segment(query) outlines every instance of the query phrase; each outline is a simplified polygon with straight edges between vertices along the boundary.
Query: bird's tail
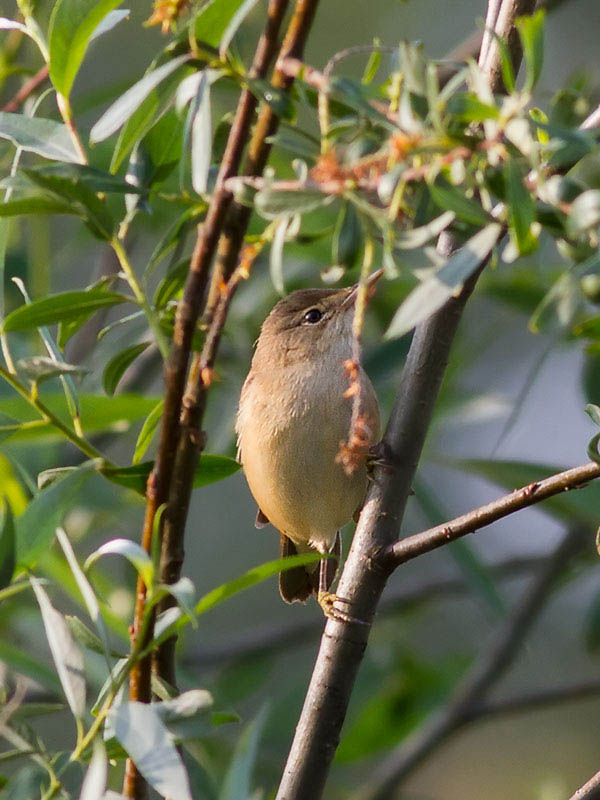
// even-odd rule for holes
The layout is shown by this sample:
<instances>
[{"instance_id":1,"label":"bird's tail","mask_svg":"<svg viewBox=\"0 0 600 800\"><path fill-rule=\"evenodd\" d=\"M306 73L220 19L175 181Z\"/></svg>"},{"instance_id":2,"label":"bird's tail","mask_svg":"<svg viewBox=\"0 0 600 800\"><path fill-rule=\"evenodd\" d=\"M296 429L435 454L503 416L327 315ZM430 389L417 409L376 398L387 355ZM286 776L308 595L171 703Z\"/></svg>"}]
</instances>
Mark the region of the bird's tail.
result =
<instances>
[{"instance_id":1,"label":"bird's tail","mask_svg":"<svg viewBox=\"0 0 600 800\"><path fill-rule=\"evenodd\" d=\"M279 588L282 599L287 603L304 602L313 594L317 597L319 590L319 581L320 569L314 569L310 572L306 567L300 566L279 573ZM319 565L325 569L325 580L324 584L325 590L329 590L335 578L341 555L341 538L338 531L332 551L333 557L327 559ZM280 557L285 557L298 554L297 548L287 536L280 534Z\"/></svg>"}]
</instances>

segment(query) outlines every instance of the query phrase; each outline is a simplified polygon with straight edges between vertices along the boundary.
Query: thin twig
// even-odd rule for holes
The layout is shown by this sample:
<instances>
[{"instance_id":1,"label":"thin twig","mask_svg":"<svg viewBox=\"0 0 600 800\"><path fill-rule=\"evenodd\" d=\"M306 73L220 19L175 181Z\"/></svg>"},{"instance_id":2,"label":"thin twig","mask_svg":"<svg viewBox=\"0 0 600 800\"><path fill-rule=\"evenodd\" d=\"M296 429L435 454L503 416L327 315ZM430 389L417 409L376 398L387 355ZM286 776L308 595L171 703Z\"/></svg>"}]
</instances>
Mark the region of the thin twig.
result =
<instances>
[{"instance_id":1,"label":"thin twig","mask_svg":"<svg viewBox=\"0 0 600 800\"><path fill-rule=\"evenodd\" d=\"M16 112L19 108L38 87L47 80L49 73L49 69L48 65L44 65L37 73L28 79L16 93L0 110L6 113Z\"/></svg>"},{"instance_id":2,"label":"thin twig","mask_svg":"<svg viewBox=\"0 0 600 800\"><path fill-rule=\"evenodd\" d=\"M488 700L467 710L462 724L468 724L493 717L538 710L553 705L584 700L600 694L600 681L592 681L588 682L581 682L527 692L493 700Z\"/></svg>"},{"instance_id":3,"label":"thin twig","mask_svg":"<svg viewBox=\"0 0 600 800\"><path fill-rule=\"evenodd\" d=\"M183 558L183 538L192 487L192 478L199 453L204 445L204 438L200 432L212 370L231 298L223 305L223 288L234 272L228 265L237 261L250 218L251 209L233 203L230 210L235 218L233 225L231 213L227 215L220 241L207 304L210 310L205 319L213 333L207 339L207 347L193 358L181 412L181 431L173 464L162 540L160 573L162 582L172 582L178 579ZM277 117L269 105L263 105L249 145L245 169L250 175L261 174L272 145L268 137L276 130ZM318 4L318 0L297 0L279 55L278 60L290 54L301 54ZM174 640L169 640L161 646L155 660L160 676L174 684ZM293 81L285 79L275 70L271 83L278 88L288 90ZM227 269L222 272L220 257L227 250ZM242 274L245 268L243 259L238 268L238 274ZM217 328L210 323L219 312ZM233 295L237 282L225 295ZM238 207L242 212L238 217Z\"/></svg>"},{"instance_id":4,"label":"thin twig","mask_svg":"<svg viewBox=\"0 0 600 800\"><path fill-rule=\"evenodd\" d=\"M581 549L584 539L580 530L574 529L568 532L555 550L540 567L538 575L531 580L530 585L510 615L504 620L490 645L482 654L446 704L425 726L392 752L371 774L367 785L357 793L353 800L383 800L391 795L396 786L444 741L470 718L472 708L476 709L483 703L491 689L506 672L513 662L523 643L570 558Z\"/></svg>"},{"instance_id":5,"label":"thin twig","mask_svg":"<svg viewBox=\"0 0 600 800\"><path fill-rule=\"evenodd\" d=\"M581 487L600 476L600 464L592 461L582 465L556 474L518 489L511 493L452 520L394 543L377 555L376 560L381 568L392 570L403 563L475 531L517 511L535 504L558 494Z\"/></svg>"}]
</instances>

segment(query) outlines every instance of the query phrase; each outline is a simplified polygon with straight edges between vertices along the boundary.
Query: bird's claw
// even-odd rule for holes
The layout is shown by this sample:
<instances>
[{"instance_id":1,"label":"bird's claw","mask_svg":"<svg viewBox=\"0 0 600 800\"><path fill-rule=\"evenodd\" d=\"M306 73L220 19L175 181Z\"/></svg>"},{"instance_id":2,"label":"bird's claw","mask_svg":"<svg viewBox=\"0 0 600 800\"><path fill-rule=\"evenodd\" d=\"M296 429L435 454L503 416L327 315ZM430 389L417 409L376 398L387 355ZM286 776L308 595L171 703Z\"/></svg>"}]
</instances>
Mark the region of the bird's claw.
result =
<instances>
[{"instance_id":1,"label":"bird's claw","mask_svg":"<svg viewBox=\"0 0 600 800\"><path fill-rule=\"evenodd\" d=\"M367 476L371 481L373 478L373 473L376 467L380 467L385 472L393 472L396 468L396 463L390 447L383 440L370 447L366 459Z\"/></svg>"},{"instance_id":2,"label":"bird's claw","mask_svg":"<svg viewBox=\"0 0 600 800\"><path fill-rule=\"evenodd\" d=\"M344 622L364 625L368 624L335 607L335 602L350 605L350 600L343 598L332 592L326 591L319 591L317 600L325 616L331 619Z\"/></svg>"}]
</instances>

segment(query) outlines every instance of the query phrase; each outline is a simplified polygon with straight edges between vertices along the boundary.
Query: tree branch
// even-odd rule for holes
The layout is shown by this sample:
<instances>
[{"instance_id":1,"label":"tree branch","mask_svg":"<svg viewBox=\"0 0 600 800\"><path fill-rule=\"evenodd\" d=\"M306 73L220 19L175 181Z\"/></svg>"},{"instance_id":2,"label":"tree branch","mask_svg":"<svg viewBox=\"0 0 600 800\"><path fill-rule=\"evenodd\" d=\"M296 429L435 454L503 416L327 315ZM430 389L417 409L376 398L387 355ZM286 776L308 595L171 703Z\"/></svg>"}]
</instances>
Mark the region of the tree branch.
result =
<instances>
[{"instance_id":1,"label":"tree branch","mask_svg":"<svg viewBox=\"0 0 600 800\"><path fill-rule=\"evenodd\" d=\"M27 80L15 94L0 110L7 113L16 112L25 101L48 77L49 73L49 69L48 65L44 65L38 72Z\"/></svg>"},{"instance_id":2,"label":"tree branch","mask_svg":"<svg viewBox=\"0 0 600 800\"><path fill-rule=\"evenodd\" d=\"M359 521L348 558L339 584L338 595L350 601L341 609L361 623L328 618L315 666L277 796L277 800L317 800L321 796L337 745L355 680L366 646L371 624L386 582L386 573L377 566L372 556L397 538L414 475L431 419L452 344L464 306L473 289L484 262L457 297L452 297L437 313L416 328L383 443L394 469L378 468ZM516 17L534 10L535 0L504 0L499 17L502 35L511 34ZM499 91L499 70L495 61L490 60L483 65L493 90ZM518 67L518 46L511 35L511 52ZM441 244L451 250L453 242L446 237Z\"/></svg>"},{"instance_id":3,"label":"tree branch","mask_svg":"<svg viewBox=\"0 0 600 800\"><path fill-rule=\"evenodd\" d=\"M403 563L475 531L517 511L535 504L558 494L583 486L590 481L600 477L600 463L589 462L583 465L567 470L526 486L452 520L394 543L380 552L376 557L380 567L391 571Z\"/></svg>"},{"instance_id":4,"label":"tree branch","mask_svg":"<svg viewBox=\"0 0 600 800\"><path fill-rule=\"evenodd\" d=\"M234 203L224 225L211 284L213 289L207 301L209 330L202 352L193 359L182 404L181 429L174 460L161 548L161 580L170 584L179 578L184 555L183 545L185 526L191 493L194 470L199 454L204 445L204 437L200 431L206 403L206 394L210 384L215 361L230 302L240 280L248 276L248 270L254 255L252 248L247 249L237 271L221 269L221 252L228 251L227 264L234 265L238 258L252 210ZM270 106L264 105L260 112L249 146L245 167L245 174L260 174L264 168L272 145L269 137L276 131L278 120ZM278 61L291 54L301 55L319 0L297 0L296 5L280 50ZM170 683L175 683L174 664L175 639L170 639L160 647L155 660L159 674ZM287 90L292 86L292 79L284 78L276 68L271 82L275 87ZM173 600L166 598L161 608L167 607ZM227 191L226 180L222 180L223 191ZM227 280L227 289L222 289Z\"/></svg>"},{"instance_id":5,"label":"tree branch","mask_svg":"<svg viewBox=\"0 0 600 800\"><path fill-rule=\"evenodd\" d=\"M574 793L568 800L600 800L600 771L599 771Z\"/></svg>"},{"instance_id":6,"label":"tree branch","mask_svg":"<svg viewBox=\"0 0 600 800\"><path fill-rule=\"evenodd\" d=\"M182 399L193 337L207 283L211 262L232 196L225 188L225 181L238 170L257 103L255 97L247 88L241 94L205 220L200 226L182 298L177 309L172 350L165 371L165 400L159 445L154 468L148 480L146 510L141 540L142 547L149 553L156 512L167 501L176 456ZM259 40L251 69L251 77L264 78L275 52L279 31L289 0L270 0L265 28ZM151 660L147 658L135 665L130 678L130 699L145 702L151 700ZM146 794L145 783L132 762L128 759L123 792L127 798L144 798ZM131 647L135 649L143 616L146 598L145 584L138 578ZM148 628L150 637L153 629L152 623Z\"/></svg>"},{"instance_id":7,"label":"tree branch","mask_svg":"<svg viewBox=\"0 0 600 800\"><path fill-rule=\"evenodd\" d=\"M538 575L534 577L521 600L502 624L493 640L455 691L450 701L429 721L407 741L394 750L372 773L368 785L352 800L382 800L389 797L395 787L444 741L470 718L471 711L480 707L490 690L509 668L542 609L558 578L563 572L567 561L582 548L583 538L580 530L574 529L568 532L555 550L540 567Z\"/></svg>"}]
</instances>

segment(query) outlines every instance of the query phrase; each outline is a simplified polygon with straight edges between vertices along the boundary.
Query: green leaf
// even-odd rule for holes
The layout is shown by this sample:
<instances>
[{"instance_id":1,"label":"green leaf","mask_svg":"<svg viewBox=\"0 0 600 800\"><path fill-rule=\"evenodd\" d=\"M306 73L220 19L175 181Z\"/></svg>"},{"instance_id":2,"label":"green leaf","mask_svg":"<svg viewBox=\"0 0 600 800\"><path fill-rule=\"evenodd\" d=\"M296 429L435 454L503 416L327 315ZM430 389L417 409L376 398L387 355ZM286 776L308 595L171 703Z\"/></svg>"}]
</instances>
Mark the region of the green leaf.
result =
<instances>
[{"instance_id":1,"label":"green leaf","mask_svg":"<svg viewBox=\"0 0 600 800\"><path fill-rule=\"evenodd\" d=\"M55 377L67 375L76 375L80 376L88 372L86 368L79 366L66 363L62 361L58 361L53 358L44 356L36 356L32 357L24 358L18 360L16 365L18 373L24 375L32 381L39 383Z\"/></svg>"},{"instance_id":2,"label":"green leaf","mask_svg":"<svg viewBox=\"0 0 600 800\"><path fill-rule=\"evenodd\" d=\"M444 180L440 179L429 186L429 190L434 201L438 206L444 210L452 211L459 218L470 224L478 226L484 225L488 225L492 220L489 214L483 209L479 203L465 196L461 189L452 185Z\"/></svg>"},{"instance_id":3,"label":"green leaf","mask_svg":"<svg viewBox=\"0 0 600 800\"><path fill-rule=\"evenodd\" d=\"M201 9L196 19L195 34L198 40L215 48L217 48L228 26L242 4L243 0L210 0Z\"/></svg>"},{"instance_id":4,"label":"green leaf","mask_svg":"<svg viewBox=\"0 0 600 800\"><path fill-rule=\"evenodd\" d=\"M531 227L535 219L535 211L533 201L523 182L523 176L519 168L513 159L509 159L505 166L504 174L506 186L509 215L510 235L520 255L526 255L537 249L538 243L537 238L531 233Z\"/></svg>"},{"instance_id":5,"label":"green leaf","mask_svg":"<svg viewBox=\"0 0 600 800\"><path fill-rule=\"evenodd\" d=\"M212 127L210 93L210 84L206 69L202 75L196 96L190 106L189 114L191 137L191 171L192 185L196 193L201 195L206 193L212 152Z\"/></svg>"},{"instance_id":6,"label":"green leaf","mask_svg":"<svg viewBox=\"0 0 600 800\"><path fill-rule=\"evenodd\" d=\"M600 223L600 190L592 190L584 191L572 204L567 220L567 230L571 236L576 236L590 228L595 227Z\"/></svg>"},{"instance_id":7,"label":"green leaf","mask_svg":"<svg viewBox=\"0 0 600 800\"><path fill-rule=\"evenodd\" d=\"M236 33L248 15L257 4L258 0L244 0L231 18L221 37L219 44L219 55L222 60L226 59L228 49Z\"/></svg>"},{"instance_id":8,"label":"green leaf","mask_svg":"<svg viewBox=\"0 0 600 800\"><path fill-rule=\"evenodd\" d=\"M154 579L154 566L150 557L140 545L128 539L119 538L107 542L94 551L86 560L84 566L84 571L88 571L95 561L102 556L111 554L120 555L129 560L139 574L148 589L151 589Z\"/></svg>"},{"instance_id":9,"label":"green leaf","mask_svg":"<svg viewBox=\"0 0 600 800\"><path fill-rule=\"evenodd\" d=\"M187 258L173 266L157 286L154 298L154 306L158 309L164 308L170 300L174 299L183 288L189 269L191 259Z\"/></svg>"},{"instance_id":10,"label":"green leaf","mask_svg":"<svg viewBox=\"0 0 600 800\"><path fill-rule=\"evenodd\" d=\"M477 268L483 264L491 252L502 232L501 224L492 223L476 234L454 254L447 261L432 277L427 278L408 295L395 314L385 335L387 339L397 338L405 334L436 311L451 297L458 291Z\"/></svg>"},{"instance_id":11,"label":"green leaf","mask_svg":"<svg viewBox=\"0 0 600 800\"><path fill-rule=\"evenodd\" d=\"M442 214L423 226L406 230L397 234L393 245L400 250L409 250L419 248L423 246L433 238L437 237L441 233L453 222L456 216L455 211L447 211Z\"/></svg>"},{"instance_id":12,"label":"green leaf","mask_svg":"<svg viewBox=\"0 0 600 800\"><path fill-rule=\"evenodd\" d=\"M102 378L102 384L105 391L108 395L113 395L119 383L125 372L138 356L146 350L151 342L142 342L133 345L118 353L109 360L104 370Z\"/></svg>"},{"instance_id":13,"label":"green leaf","mask_svg":"<svg viewBox=\"0 0 600 800\"><path fill-rule=\"evenodd\" d=\"M92 35L97 27L108 14L121 3L121 0L57 0L51 15L49 29L50 78L59 94L68 97Z\"/></svg>"},{"instance_id":14,"label":"green leaf","mask_svg":"<svg viewBox=\"0 0 600 800\"><path fill-rule=\"evenodd\" d=\"M79 163L80 158L74 147L67 127L63 124L52 120L13 113L0 112L0 138L8 139L16 146L28 152L32 152L54 161L59 161L71 163Z\"/></svg>"},{"instance_id":15,"label":"green leaf","mask_svg":"<svg viewBox=\"0 0 600 800\"><path fill-rule=\"evenodd\" d=\"M149 784L163 797L177 798L177 800L192 800L187 774L170 734L154 705L135 702L126 702L110 710L108 720L116 738L135 763L137 768Z\"/></svg>"},{"instance_id":16,"label":"green leaf","mask_svg":"<svg viewBox=\"0 0 600 800\"><path fill-rule=\"evenodd\" d=\"M107 240L111 238L114 227L114 221L105 203L86 185L81 180L78 172L62 165L58 165L53 167L41 170L24 170L25 174L33 181L44 189L48 190L75 207L80 215L85 219L92 232L101 239Z\"/></svg>"},{"instance_id":17,"label":"green leaf","mask_svg":"<svg viewBox=\"0 0 600 800\"><path fill-rule=\"evenodd\" d=\"M458 459L448 462L448 465L478 475L511 491L517 487L527 485L564 470L562 466L516 461L494 461L483 459ZM600 505L600 484L595 481L576 491L562 493L539 504L536 508L570 524L578 522L594 525L598 525L598 509Z\"/></svg>"},{"instance_id":18,"label":"green leaf","mask_svg":"<svg viewBox=\"0 0 600 800\"><path fill-rule=\"evenodd\" d=\"M325 194L316 189L278 190L270 187L262 189L256 193L254 201L258 213L264 217L272 220L282 217L288 217L304 213L329 204L333 201L334 197Z\"/></svg>"},{"instance_id":19,"label":"green leaf","mask_svg":"<svg viewBox=\"0 0 600 800\"><path fill-rule=\"evenodd\" d=\"M76 208L71 205L53 198L45 194L40 194L6 202L0 204L0 217L7 217L24 215L29 214L67 214L76 215L78 212Z\"/></svg>"},{"instance_id":20,"label":"green leaf","mask_svg":"<svg viewBox=\"0 0 600 800\"><path fill-rule=\"evenodd\" d=\"M600 426L600 407L597 405L591 403L586 405L585 411L595 424Z\"/></svg>"},{"instance_id":21,"label":"green leaf","mask_svg":"<svg viewBox=\"0 0 600 800\"><path fill-rule=\"evenodd\" d=\"M473 122L483 122L490 119L498 119L499 115L499 111L495 106L482 102L476 95L469 93L457 93L450 98L446 106L448 111L460 119L463 123L467 124Z\"/></svg>"},{"instance_id":22,"label":"green leaf","mask_svg":"<svg viewBox=\"0 0 600 800\"><path fill-rule=\"evenodd\" d=\"M231 762L226 772L219 796L219 800L245 800L252 796L252 774L258 754L258 747L267 716L267 709L263 708L254 720L244 730L235 748Z\"/></svg>"},{"instance_id":23,"label":"green leaf","mask_svg":"<svg viewBox=\"0 0 600 800\"><path fill-rule=\"evenodd\" d=\"M103 141L114 133L125 124L144 101L159 84L189 60L190 55L181 55L171 60L154 70L148 73L139 81L116 100L95 124L90 133L90 142L94 144Z\"/></svg>"},{"instance_id":24,"label":"green leaf","mask_svg":"<svg viewBox=\"0 0 600 800\"><path fill-rule=\"evenodd\" d=\"M55 672L44 663L32 657L8 642L5 637L0 637L0 660L9 668L15 672L32 679L33 680L53 692L60 693L60 682L57 677Z\"/></svg>"},{"instance_id":25,"label":"green leaf","mask_svg":"<svg viewBox=\"0 0 600 800\"><path fill-rule=\"evenodd\" d=\"M143 396L131 393L108 397L102 395L83 394L79 398L80 402L82 426L88 434L103 432L117 431L121 434L134 422L144 418L155 406L159 399L157 396ZM64 436L51 425L41 425L17 431L12 435L11 440L20 442L61 441ZM18 396L0 398L0 413L4 413L23 421L30 421L38 418L25 399ZM52 411L65 421L69 420L68 408L62 392L48 392L43 395L43 401Z\"/></svg>"},{"instance_id":26,"label":"green leaf","mask_svg":"<svg viewBox=\"0 0 600 800\"><path fill-rule=\"evenodd\" d=\"M359 255L363 242L363 233L359 217L353 204L345 201L337 217L332 243L332 264L341 265L349 269L353 267Z\"/></svg>"},{"instance_id":27,"label":"green leaf","mask_svg":"<svg viewBox=\"0 0 600 800\"><path fill-rule=\"evenodd\" d=\"M86 165L76 164L54 164L32 168L25 171L31 180L41 185L47 186L56 192L55 185L44 183L44 178L56 178L82 185L94 192L126 194L136 192L136 187L125 180L112 174Z\"/></svg>"},{"instance_id":28,"label":"green leaf","mask_svg":"<svg viewBox=\"0 0 600 800\"><path fill-rule=\"evenodd\" d=\"M525 90L530 93L535 86L542 71L544 46L543 31L545 12L542 8L533 14L520 17L515 21L521 41L526 68L526 76Z\"/></svg>"},{"instance_id":29,"label":"green leaf","mask_svg":"<svg viewBox=\"0 0 600 800\"><path fill-rule=\"evenodd\" d=\"M193 486L197 488L222 480L237 472L241 466L237 461L226 456L207 454L202 454L195 472ZM125 467L114 467L104 465L100 467L100 472L109 480L144 495L146 490L146 484L154 462L148 461Z\"/></svg>"},{"instance_id":30,"label":"green leaf","mask_svg":"<svg viewBox=\"0 0 600 800\"><path fill-rule=\"evenodd\" d=\"M6 331L26 330L59 322L65 322L78 319L83 316L87 317L98 310L111 307L121 303L128 302L128 297L99 287L85 291L71 291L48 296L17 308L5 318L3 328Z\"/></svg>"},{"instance_id":31,"label":"green leaf","mask_svg":"<svg viewBox=\"0 0 600 800\"><path fill-rule=\"evenodd\" d=\"M0 505L1 516L0 529L0 591L8 586L11 582L14 572L16 559L15 526L12 511L10 506L4 498L0 498Z\"/></svg>"},{"instance_id":32,"label":"green leaf","mask_svg":"<svg viewBox=\"0 0 600 800\"><path fill-rule=\"evenodd\" d=\"M73 714L79 720L83 719L85 712L86 686L84 657L81 650L73 638L64 617L52 605L39 579L31 577L31 581L41 612L47 639L55 665L65 696Z\"/></svg>"},{"instance_id":33,"label":"green leaf","mask_svg":"<svg viewBox=\"0 0 600 800\"><path fill-rule=\"evenodd\" d=\"M66 513L72 508L84 485L93 473L93 465L86 464L70 472L67 476L55 481L47 488L39 492L30 502L25 510L16 520L16 552L17 564L22 567L32 568L40 557L49 547L54 538L56 528L60 526Z\"/></svg>"},{"instance_id":34,"label":"green leaf","mask_svg":"<svg viewBox=\"0 0 600 800\"><path fill-rule=\"evenodd\" d=\"M78 617L71 615L66 615L65 618L70 631L76 640L85 648L91 651L102 655L107 652L106 646L99 637L84 624ZM124 658L123 654L113 650L109 650L110 655L116 658Z\"/></svg>"},{"instance_id":35,"label":"green leaf","mask_svg":"<svg viewBox=\"0 0 600 800\"><path fill-rule=\"evenodd\" d=\"M195 739L210 732L213 727L211 719L213 703L213 698L209 691L201 689L188 690L177 697L155 704L154 707L163 722L175 738L176 743L189 739Z\"/></svg>"},{"instance_id":36,"label":"green leaf","mask_svg":"<svg viewBox=\"0 0 600 800\"><path fill-rule=\"evenodd\" d=\"M161 400L150 412L144 421L136 442L132 463L138 465L145 454L153 439L158 426L161 419L164 406L164 400Z\"/></svg>"},{"instance_id":37,"label":"green leaf","mask_svg":"<svg viewBox=\"0 0 600 800\"><path fill-rule=\"evenodd\" d=\"M290 223L289 218L282 218L277 224L274 233L270 250L269 265L271 279L274 287L278 294L283 297L285 294L285 286L283 272L283 251L286 234Z\"/></svg>"}]
</instances>

